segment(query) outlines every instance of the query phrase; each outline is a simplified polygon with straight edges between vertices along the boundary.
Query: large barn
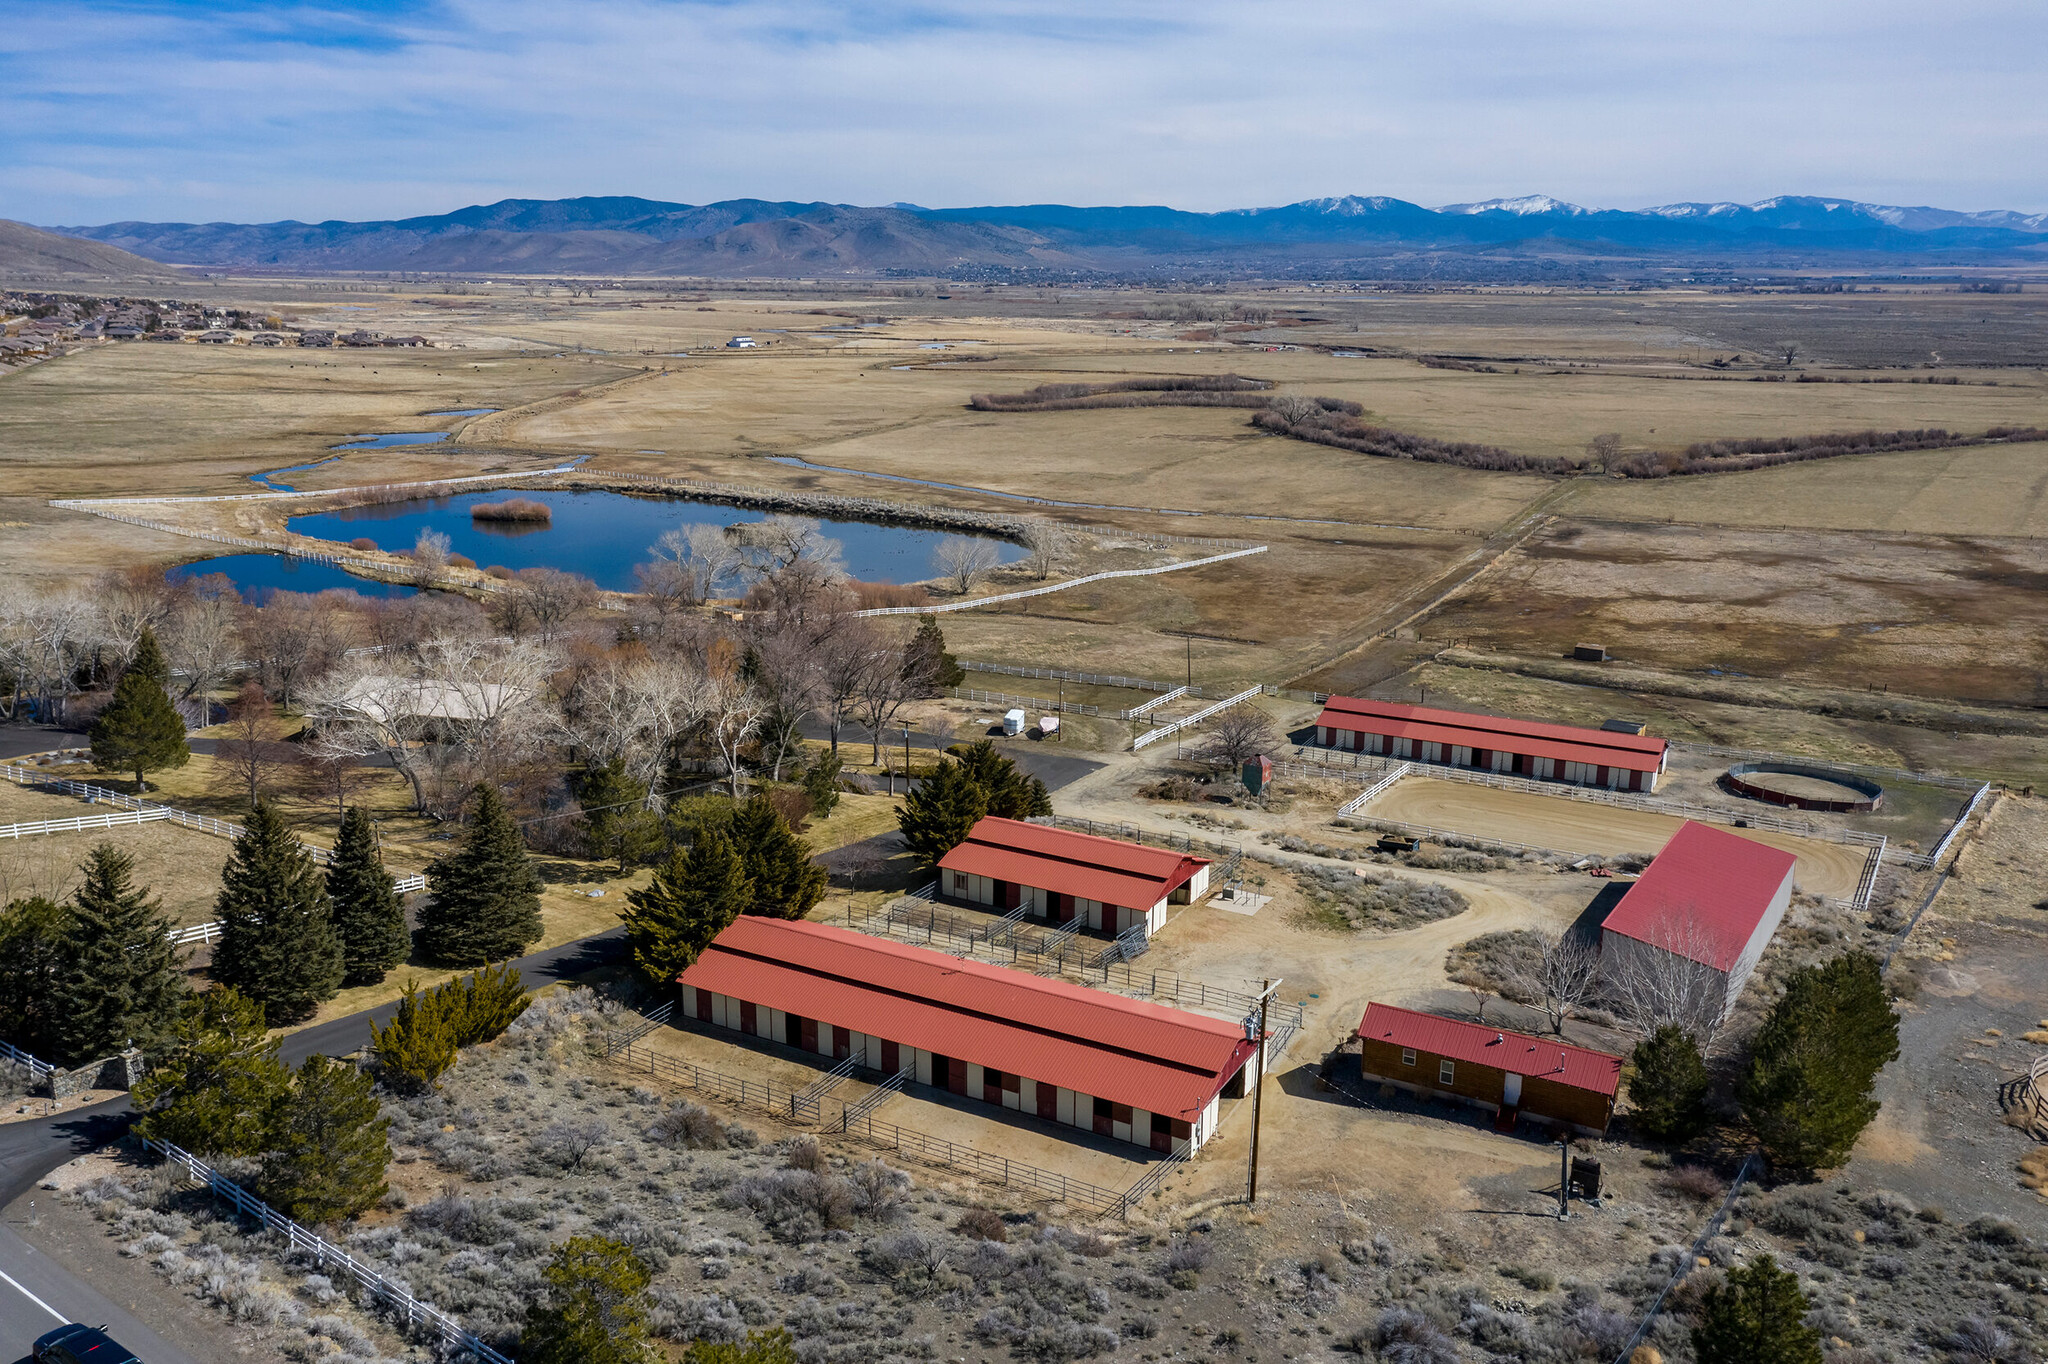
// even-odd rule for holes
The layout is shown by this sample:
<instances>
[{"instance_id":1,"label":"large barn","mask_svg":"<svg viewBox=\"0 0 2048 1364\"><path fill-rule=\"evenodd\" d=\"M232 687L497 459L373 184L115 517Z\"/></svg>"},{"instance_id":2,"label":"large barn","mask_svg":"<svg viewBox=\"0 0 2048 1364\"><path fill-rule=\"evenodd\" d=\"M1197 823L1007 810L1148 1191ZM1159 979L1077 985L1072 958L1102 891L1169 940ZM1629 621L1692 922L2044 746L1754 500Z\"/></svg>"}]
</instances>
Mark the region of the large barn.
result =
<instances>
[{"instance_id":1,"label":"large barn","mask_svg":"<svg viewBox=\"0 0 2048 1364\"><path fill-rule=\"evenodd\" d=\"M679 978L683 1016L891 1074L910 1066L918 1083L1165 1153L1191 1152L1216 1131L1221 1098L1242 1096L1258 1074L1258 1048L1245 1026L825 925L741 916Z\"/></svg>"},{"instance_id":2,"label":"large barn","mask_svg":"<svg viewBox=\"0 0 2048 1364\"><path fill-rule=\"evenodd\" d=\"M1316 720L1316 742L1322 746L1395 758L1626 791L1652 792L1665 769L1669 749L1665 740L1619 729L1593 729L1332 695Z\"/></svg>"},{"instance_id":3,"label":"large barn","mask_svg":"<svg viewBox=\"0 0 2048 1364\"><path fill-rule=\"evenodd\" d=\"M1442 1096L1496 1113L1498 1128L1510 1131L1517 1119L1524 1116L1588 1136L1603 1136L1612 1116L1621 1070L1621 1057L1564 1043L1374 1002L1370 1004L1358 1029L1363 1077L1427 1097Z\"/></svg>"},{"instance_id":4,"label":"large barn","mask_svg":"<svg viewBox=\"0 0 2048 1364\"><path fill-rule=\"evenodd\" d=\"M1210 861L1188 854L998 817L985 817L975 824L965 840L940 859L938 893L946 900L1006 913L1024 906L1032 916L1062 925L1078 918L1087 930L1115 935L1142 923L1148 936L1165 925L1169 905L1191 903L1207 893Z\"/></svg>"},{"instance_id":5,"label":"large barn","mask_svg":"<svg viewBox=\"0 0 2048 1364\"><path fill-rule=\"evenodd\" d=\"M1659 956L1676 957L1716 976L1711 988L1721 1001L1721 1017L1732 1007L1787 910L1792 892L1796 855L1711 826L1687 820L1629 889L1603 922L1601 945L1603 968L1620 976L1633 961L1659 973Z\"/></svg>"}]
</instances>

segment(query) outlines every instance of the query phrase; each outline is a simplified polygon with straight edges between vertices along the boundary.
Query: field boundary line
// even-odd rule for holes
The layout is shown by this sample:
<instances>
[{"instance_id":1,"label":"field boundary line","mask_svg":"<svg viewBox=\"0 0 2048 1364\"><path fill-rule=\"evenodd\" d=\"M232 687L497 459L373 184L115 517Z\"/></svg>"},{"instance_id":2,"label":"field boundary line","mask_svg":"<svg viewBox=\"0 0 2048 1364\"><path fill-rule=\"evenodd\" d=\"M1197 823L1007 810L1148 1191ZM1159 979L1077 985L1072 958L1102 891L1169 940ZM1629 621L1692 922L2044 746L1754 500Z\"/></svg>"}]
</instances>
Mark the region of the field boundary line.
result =
<instances>
[{"instance_id":1,"label":"field boundary line","mask_svg":"<svg viewBox=\"0 0 2048 1364\"><path fill-rule=\"evenodd\" d=\"M1041 587L963 601L924 606L871 608L852 613L861 617L937 614L970 609L1049 594L1101 581L1156 575L1196 568L1268 552L1268 547L1261 545L1183 562L1141 569L1109 570Z\"/></svg>"},{"instance_id":2,"label":"field boundary line","mask_svg":"<svg viewBox=\"0 0 2048 1364\"><path fill-rule=\"evenodd\" d=\"M1256 685L1229 697L1225 698L1170 724L1152 730L1134 739L1131 751L1136 752L1152 743L1194 726L1220 712L1255 696L1262 695L1266 689L1261 685Z\"/></svg>"}]
</instances>

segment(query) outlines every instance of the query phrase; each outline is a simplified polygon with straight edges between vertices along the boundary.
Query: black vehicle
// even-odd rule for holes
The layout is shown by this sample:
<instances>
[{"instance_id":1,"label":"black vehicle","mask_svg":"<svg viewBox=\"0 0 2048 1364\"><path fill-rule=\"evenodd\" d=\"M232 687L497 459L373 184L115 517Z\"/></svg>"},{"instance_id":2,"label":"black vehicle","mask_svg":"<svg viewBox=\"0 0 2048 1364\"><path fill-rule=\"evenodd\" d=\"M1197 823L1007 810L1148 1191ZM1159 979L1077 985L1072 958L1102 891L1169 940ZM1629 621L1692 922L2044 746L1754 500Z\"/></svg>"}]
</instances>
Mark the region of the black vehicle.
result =
<instances>
[{"instance_id":1,"label":"black vehicle","mask_svg":"<svg viewBox=\"0 0 2048 1364\"><path fill-rule=\"evenodd\" d=\"M33 1343L31 1354L37 1364L141 1364L140 1358L107 1336L102 1329L75 1323L48 1332Z\"/></svg>"}]
</instances>

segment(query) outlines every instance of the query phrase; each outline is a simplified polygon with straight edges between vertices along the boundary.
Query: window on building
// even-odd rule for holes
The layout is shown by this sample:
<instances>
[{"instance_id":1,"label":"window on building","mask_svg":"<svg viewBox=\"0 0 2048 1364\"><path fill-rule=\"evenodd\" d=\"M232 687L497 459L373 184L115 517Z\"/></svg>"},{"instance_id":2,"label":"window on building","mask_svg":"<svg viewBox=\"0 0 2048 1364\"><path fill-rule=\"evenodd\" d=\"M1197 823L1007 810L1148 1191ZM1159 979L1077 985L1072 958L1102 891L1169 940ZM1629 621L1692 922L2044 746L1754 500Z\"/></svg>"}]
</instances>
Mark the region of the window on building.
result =
<instances>
[{"instance_id":1,"label":"window on building","mask_svg":"<svg viewBox=\"0 0 2048 1364\"><path fill-rule=\"evenodd\" d=\"M1403 1048L1401 1055L1402 1064L1406 1066L1412 1066L1416 1064L1416 1053L1414 1049L1410 1048Z\"/></svg>"},{"instance_id":2,"label":"window on building","mask_svg":"<svg viewBox=\"0 0 2048 1364\"><path fill-rule=\"evenodd\" d=\"M1455 1075L1454 1062L1448 1059L1442 1059L1439 1064L1439 1083L1447 1085L1454 1083Z\"/></svg>"}]
</instances>

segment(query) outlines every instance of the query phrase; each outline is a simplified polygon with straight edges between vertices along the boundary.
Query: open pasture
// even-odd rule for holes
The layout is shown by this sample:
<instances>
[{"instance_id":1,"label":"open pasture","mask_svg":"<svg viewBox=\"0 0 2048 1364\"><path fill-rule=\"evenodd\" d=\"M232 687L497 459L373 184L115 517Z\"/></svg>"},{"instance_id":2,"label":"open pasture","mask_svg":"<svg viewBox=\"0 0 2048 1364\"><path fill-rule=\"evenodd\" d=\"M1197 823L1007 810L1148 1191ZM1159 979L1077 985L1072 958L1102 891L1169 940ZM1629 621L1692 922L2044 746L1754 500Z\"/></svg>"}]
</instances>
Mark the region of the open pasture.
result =
<instances>
[{"instance_id":1,"label":"open pasture","mask_svg":"<svg viewBox=\"0 0 2048 1364\"><path fill-rule=\"evenodd\" d=\"M1539 657L1558 657L1583 640L1602 642L1618 658L1663 669L1896 690L1922 696L2031 705L2041 696L2041 658L2048 636L2048 552L2032 540L1869 534L1757 531L1565 521L1538 534L1419 627L1425 638Z\"/></svg>"}]
</instances>

